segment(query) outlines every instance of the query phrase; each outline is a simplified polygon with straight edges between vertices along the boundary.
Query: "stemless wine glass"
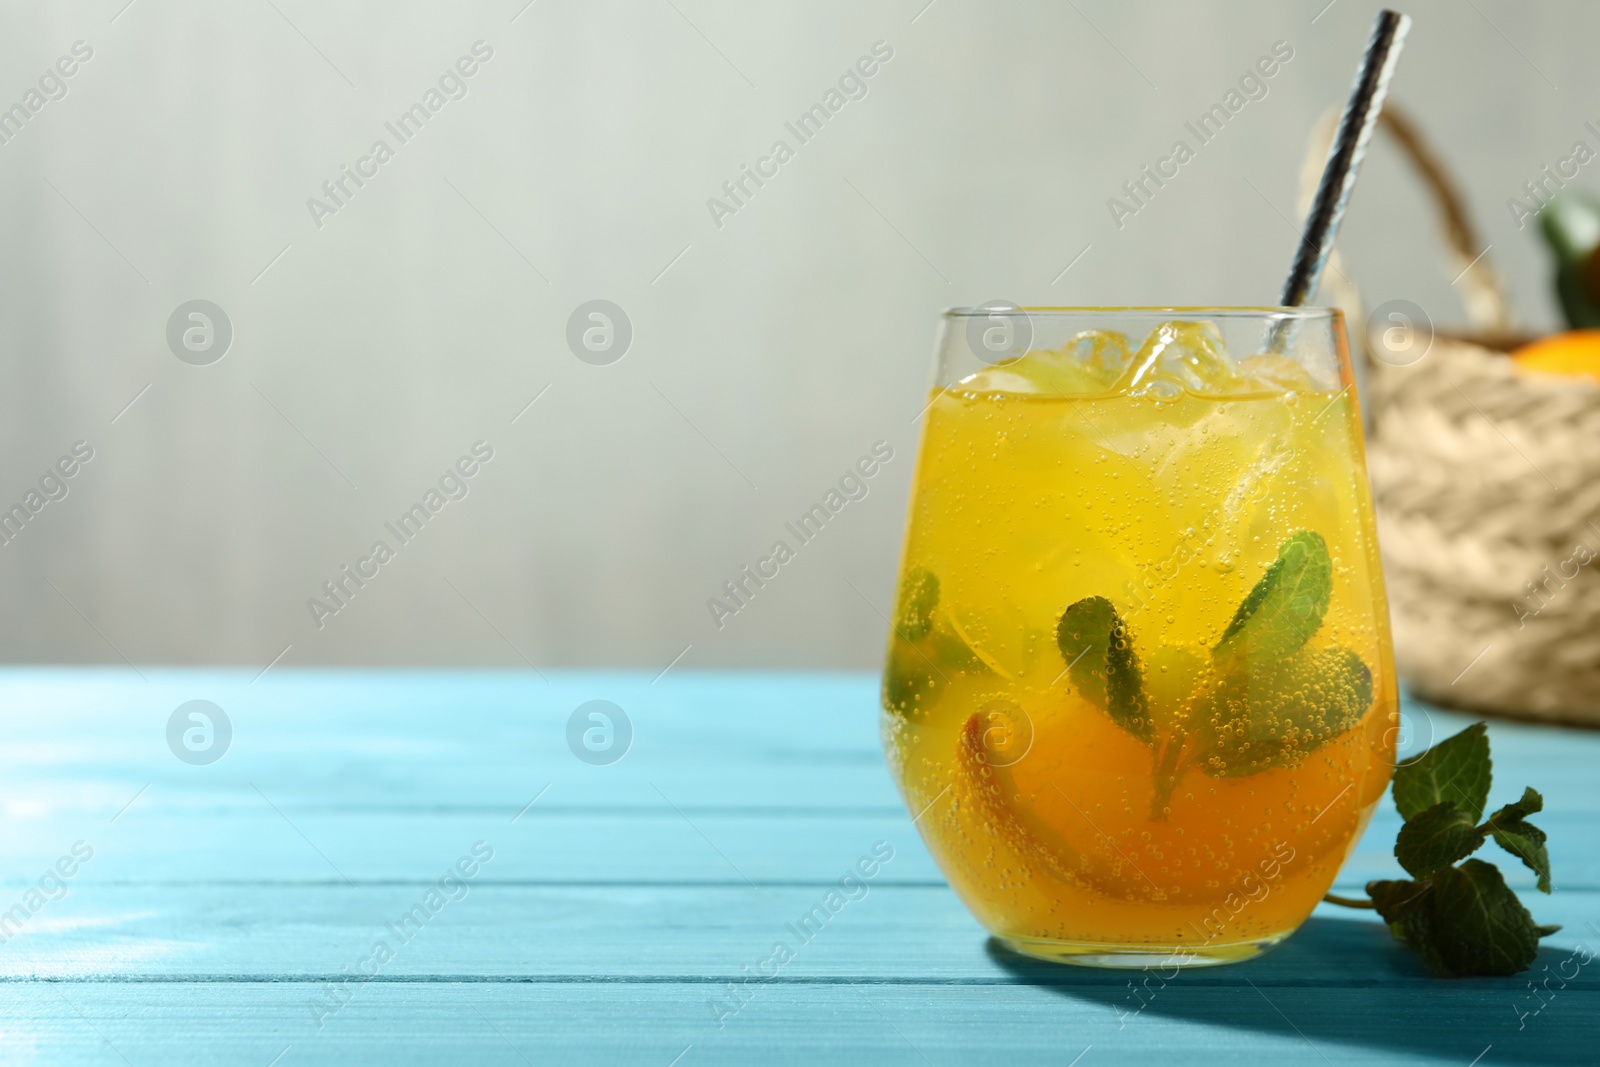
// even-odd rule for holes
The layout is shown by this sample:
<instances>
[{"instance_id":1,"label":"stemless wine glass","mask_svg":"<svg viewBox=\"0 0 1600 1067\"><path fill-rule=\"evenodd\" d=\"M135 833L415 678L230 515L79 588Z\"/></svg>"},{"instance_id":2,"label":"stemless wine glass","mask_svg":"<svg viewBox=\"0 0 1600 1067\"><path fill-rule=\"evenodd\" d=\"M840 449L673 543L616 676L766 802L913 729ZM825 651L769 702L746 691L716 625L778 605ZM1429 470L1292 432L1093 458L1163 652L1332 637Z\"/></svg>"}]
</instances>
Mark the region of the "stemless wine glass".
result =
<instances>
[{"instance_id":1,"label":"stemless wine glass","mask_svg":"<svg viewBox=\"0 0 1600 1067\"><path fill-rule=\"evenodd\" d=\"M1028 308L994 305L944 314L935 386L925 419L882 692L887 759L930 851L976 918L1013 950L1044 959L1104 966L1220 963L1251 958L1290 935L1323 896L1386 788L1392 766L1399 705L1355 391L1339 311L1315 308Z\"/></svg>"}]
</instances>

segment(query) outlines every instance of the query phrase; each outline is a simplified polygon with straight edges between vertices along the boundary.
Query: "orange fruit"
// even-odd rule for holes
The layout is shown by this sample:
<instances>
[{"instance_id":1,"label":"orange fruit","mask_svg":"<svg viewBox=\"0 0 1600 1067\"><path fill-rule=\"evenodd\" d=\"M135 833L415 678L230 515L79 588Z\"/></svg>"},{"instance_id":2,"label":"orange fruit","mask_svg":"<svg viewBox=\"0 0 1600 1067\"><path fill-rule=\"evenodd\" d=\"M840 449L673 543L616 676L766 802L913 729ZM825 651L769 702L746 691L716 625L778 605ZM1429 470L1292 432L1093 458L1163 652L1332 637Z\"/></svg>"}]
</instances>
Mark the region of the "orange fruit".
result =
<instances>
[{"instance_id":1,"label":"orange fruit","mask_svg":"<svg viewBox=\"0 0 1600 1067\"><path fill-rule=\"evenodd\" d=\"M1551 335L1517 349L1510 354L1519 371L1543 374L1587 377L1600 380L1600 329L1580 329Z\"/></svg>"}]
</instances>

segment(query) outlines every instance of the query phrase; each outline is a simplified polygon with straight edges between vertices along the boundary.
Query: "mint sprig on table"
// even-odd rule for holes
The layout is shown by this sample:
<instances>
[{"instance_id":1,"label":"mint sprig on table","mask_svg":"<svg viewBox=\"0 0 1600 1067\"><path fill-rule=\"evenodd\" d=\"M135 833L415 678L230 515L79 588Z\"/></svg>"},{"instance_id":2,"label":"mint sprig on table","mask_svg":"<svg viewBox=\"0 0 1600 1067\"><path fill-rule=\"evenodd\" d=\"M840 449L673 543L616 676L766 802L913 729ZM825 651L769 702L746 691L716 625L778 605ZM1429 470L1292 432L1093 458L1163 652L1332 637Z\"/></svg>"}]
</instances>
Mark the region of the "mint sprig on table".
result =
<instances>
[{"instance_id":1,"label":"mint sprig on table","mask_svg":"<svg viewBox=\"0 0 1600 1067\"><path fill-rule=\"evenodd\" d=\"M1396 938L1418 953L1437 976L1507 976L1527 969L1537 956L1539 938L1555 933L1560 927L1537 924L1493 864L1470 857L1491 837L1537 875L1538 889L1550 893L1550 869L1543 831L1526 820L1543 808L1540 793L1527 787L1519 801L1503 806L1482 822L1492 780L1492 763L1485 724L1477 723L1427 750L1421 757L1396 769L1392 790L1396 806L1405 821L1394 844L1394 856L1413 879L1371 881L1365 888L1371 900L1354 900L1330 894L1324 899L1338 905L1376 909Z\"/></svg>"},{"instance_id":2,"label":"mint sprig on table","mask_svg":"<svg viewBox=\"0 0 1600 1067\"><path fill-rule=\"evenodd\" d=\"M1209 664L1185 650L1161 649L1169 664L1188 664L1194 675L1192 691L1182 706L1151 709L1144 693L1144 674L1129 625L1106 597L1087 597L1066 608L1055 635L1074 688L1124 729L1151 746L1155 787L1151 817L1164 820L1175 782L1191 764L1214 777L1240 777L1294 763L1358 723L1372 702L1372 673L1355 653L1339 648L1318 649L1308 643L1323 624L1332 592L1332 561L1322 536L1303 530L1284 540L1275 559L1240 605L1211 652Z\"/></svg>"}]
</instances>

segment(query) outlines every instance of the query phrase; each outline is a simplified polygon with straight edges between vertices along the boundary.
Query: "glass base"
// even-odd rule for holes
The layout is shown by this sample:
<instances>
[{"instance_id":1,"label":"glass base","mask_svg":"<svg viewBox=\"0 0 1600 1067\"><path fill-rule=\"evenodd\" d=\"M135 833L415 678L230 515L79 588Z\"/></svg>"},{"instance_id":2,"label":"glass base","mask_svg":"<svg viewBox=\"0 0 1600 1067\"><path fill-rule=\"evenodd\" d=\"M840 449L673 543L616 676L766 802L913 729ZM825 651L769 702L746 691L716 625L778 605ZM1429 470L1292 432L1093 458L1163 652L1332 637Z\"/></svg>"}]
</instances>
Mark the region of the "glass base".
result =
<instances>
[{"instance_id":1,"label":"glass base","mask_svg":"<svg viewBox=\"0 0 1600 1067\"><path fill-rule=\"evenodd\" d=\"M1284 941L1290 934L1286 932L1256 940L1220 944L1162 947L1148 945L1068 941L1040 938L999 936L998 940L1013 951L1029 957L1050 962L1111 969L1166 969L1172 967L1205 967L1241 962L1260 956Z\"/></svg>"}]
</instances>

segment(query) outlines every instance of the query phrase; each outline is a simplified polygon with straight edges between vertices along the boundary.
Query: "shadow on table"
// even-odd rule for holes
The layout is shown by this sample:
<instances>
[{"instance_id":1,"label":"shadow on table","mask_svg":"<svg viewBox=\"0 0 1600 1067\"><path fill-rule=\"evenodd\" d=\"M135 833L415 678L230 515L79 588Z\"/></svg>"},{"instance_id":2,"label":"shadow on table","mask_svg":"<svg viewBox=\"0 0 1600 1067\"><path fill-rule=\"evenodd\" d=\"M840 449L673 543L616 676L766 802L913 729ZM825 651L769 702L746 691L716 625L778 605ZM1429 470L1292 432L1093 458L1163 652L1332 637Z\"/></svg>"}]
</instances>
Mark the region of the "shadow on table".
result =
<instances>
[{"instance_id":1,"label":"shadow on table","mask_svg":"<svg viewBox=\"0 0 1600 1067\"><path fill-rule=\"evenodd\" d=\"M1351 1044L1443 1057L1466 1066L1492 1045L1491 1063L1594 1063L1600 1054L1600 961L1581 968L1564 989L1553 979L1542 1003L1529 988L1529 982L1575 969L1569 949L1544 947L1530 971L1512 978L1436 979L1377 922L1314 917L1276 951L1245 964L1185 969L1174 978L1170 968L1126 971L1065 967L1022 957L990 938L988 953L1004 969L1027 984L1049 988L1063 997L1102 1004L1124 1031L1157 1017L1301 1037L1315 1048L1329 1044Z\"/></svg>"}]
</instances>

